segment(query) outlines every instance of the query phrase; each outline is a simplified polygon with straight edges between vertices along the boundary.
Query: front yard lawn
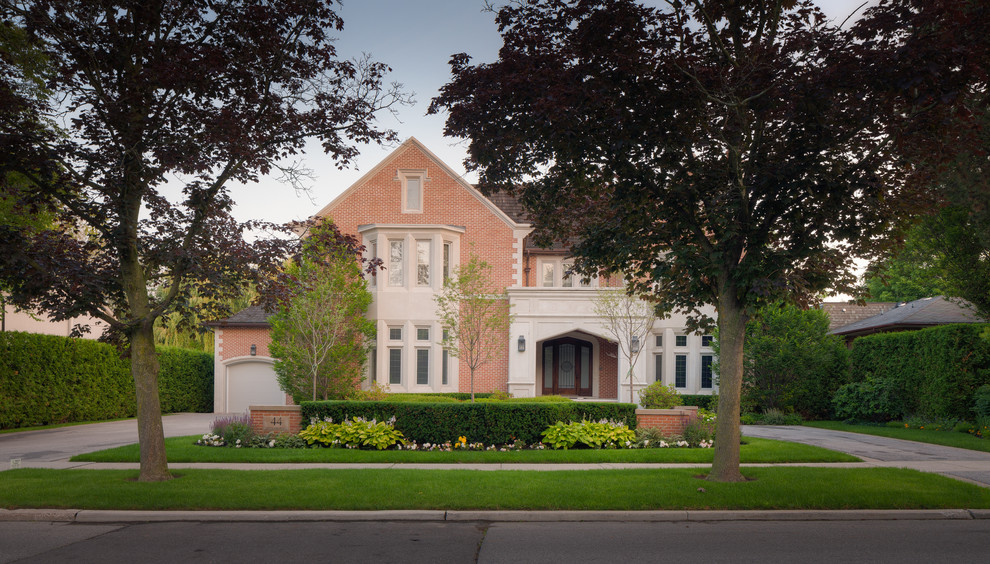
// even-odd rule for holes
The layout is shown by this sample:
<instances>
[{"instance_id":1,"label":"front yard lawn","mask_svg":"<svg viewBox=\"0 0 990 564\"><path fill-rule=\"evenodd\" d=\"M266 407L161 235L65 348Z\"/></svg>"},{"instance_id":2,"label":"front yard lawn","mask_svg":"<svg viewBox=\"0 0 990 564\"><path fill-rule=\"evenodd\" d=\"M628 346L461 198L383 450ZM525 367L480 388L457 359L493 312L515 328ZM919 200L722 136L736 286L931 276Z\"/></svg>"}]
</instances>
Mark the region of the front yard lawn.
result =
<instances>
[{"instance_id":1,"label":"front yard lawn","mask_svg":"<svg viewBox=\"0 0 990 564\"><path fill-rule=\"evenodd\" d=\"M905 509L990 508L990 490L941 476L906 469L876 468L837 469L831 468L763 467L742 469L752 481L740 483L712 483L697 479L700 469L659 469L560 471L509 471L376 469L252 471L183 469L175 471L176 479L157 483L135 482L138 471L21 469L2 472L0 483L0 508L142 509L147 510L408 510L421 509L531 510L878 509Z\"/></svg>"},{"instance_id":2,"label":"front yard lawn","mask_svg":"<svg viewBox=\"0 0 990 564\"><path fill-rule=\"evenodd\" d=\"M845 431L920 442L987 452L990 452L990 439L984 439L965 433L949 431L866 425L855 425L834 421L808 421L802 425L813 427L841 431Z\"/></svg>"},{"instance_id":3,"label":"front yard lawn","mask_svg":"<svg viewBox=\"0 0 990 564\"><path fill-rule=\"evenodd\" d=\"M696 448L532 450L502 452L494 451L424 451L392 450L381 451L338 448L300 449L279 449L208 447L193 445L199 436L166 438L166 450L169 462L196 463L530 463L712 463L713 449ZM813 446L787 442L747 437L740 450L741 463L823 462L857 462L861 460L853 456ZM74 456L71 461L104 462L139 462L138 444L126 446Z\"/></svg>"}]
</instances>

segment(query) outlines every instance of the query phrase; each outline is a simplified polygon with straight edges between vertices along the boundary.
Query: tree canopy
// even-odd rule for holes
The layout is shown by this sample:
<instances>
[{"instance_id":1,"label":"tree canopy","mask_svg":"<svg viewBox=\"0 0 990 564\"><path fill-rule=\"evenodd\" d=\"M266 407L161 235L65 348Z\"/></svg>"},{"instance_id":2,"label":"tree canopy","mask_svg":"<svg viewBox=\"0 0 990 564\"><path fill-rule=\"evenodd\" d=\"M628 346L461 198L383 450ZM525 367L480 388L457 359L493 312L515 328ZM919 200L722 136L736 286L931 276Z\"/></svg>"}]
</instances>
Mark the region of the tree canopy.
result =
<instances>
[{"instance_id":1,"label":"tree canopy","mask_svg":"<svg viewBox=\"0 0 990 564\"><path fill-rule=\"evenodd\" d=\"M289 245L283 240L244 241L245 230L262 226L236 223L230 216L232 182L251 182L279 168L311 138L319 139L325 152L342 167L357 155L356 143L392 140L396 134L376 126L375 114L404 99L397 86L383 83L389 67L369 60L349 61L338 59L332 37L344 27L330 0L184 0L101 2L78 0L0 0L0 20L25 31L29 46L44 56L46 96L23 86L34 73L4 48L0 66L0 181L7 188L11 172L28 179L17 206L51 211L67 229L28 233L5 224L0 227L0 272L13 302L62 320L86 313L104 321L128 348L137 390L142 480L167 480L152 329L155 319L169 312L189 312L193 291L211 306L221 306L249 280L280 265ZM179 202L167 198L165 185L180 186ZM216 309L205 316L224 315Z\"/></svg>"},{"instance_id":2,"label":"tree canopy","mask_svg":"<svg viewBox=\"0 0 990 564\"><path fill-rule=\"evenodd\" d=\"M432 102L431 111L449 111L445 133L469 139L469 168L478 170L483 184L516 192L534 217L539 241L574 236L578 270L624 272L629 288L651 294L659 309L688 312L698 326L712 323L698 310L703 303L716 305L721 346L719 422L711 480L738 480L738 416L745 323L760 306L782 300L799 303L814 301L823 290L856 291L852 257L874 257L913 198L893 147L906 128L894 111L898 94L877 80L877 69L891 63L908 24L898 9L889 23L890 7L866 14L867 26L878 19L902 34L883 44L865 27L842 31L808 1L674 2L659 10L628 0L542 0L508 4L496 13L503 44L496 62L473 65L466 53L451 57L452 79Z\"/></svg>"}]
</instances>

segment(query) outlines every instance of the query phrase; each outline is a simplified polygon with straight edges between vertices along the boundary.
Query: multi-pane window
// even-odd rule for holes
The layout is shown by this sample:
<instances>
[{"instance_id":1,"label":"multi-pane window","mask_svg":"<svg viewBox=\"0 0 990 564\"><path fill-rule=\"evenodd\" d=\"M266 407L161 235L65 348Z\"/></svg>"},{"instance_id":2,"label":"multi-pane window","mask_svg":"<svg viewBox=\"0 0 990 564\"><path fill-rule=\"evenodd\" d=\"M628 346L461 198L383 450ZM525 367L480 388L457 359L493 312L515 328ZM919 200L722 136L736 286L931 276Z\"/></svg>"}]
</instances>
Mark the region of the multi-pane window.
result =
<instances>
[{"instance_id":1,"label":"multi-pane window","mask_svg":"<svg viewBox=\"0 0 990 564\"><path fill-rule=\"evenodd\" d=\"M662 353L654 355L655 365L655 382L663 382L663 357Z\"/></svg>"},{"instance_id":2,"label":"multi-pane window","mask_svg":"<svg viewBox=\"0 0 990 564\"><path fill-rule=\"evenodd\" d=\"M450 277L451 273L451 260L452 244L449 242L443 242L443 278L445 282Z\"/></svg>"},{"instance_id":3,"label":"multi-pane window","mask_svg":"<svg viewBox=\"0 0 990 564\"><path fill-rule=\"evenodd\" d=\"M430 338L430 331L429 327L417 327L416 332L417 330L417 341L428 341Z\"/></svg>"},{"instance_id":4,"label":"multi-pane window","mask_svg":"<svg viewBox=\"0 0 990 564\"><path fill-rule=\"evenodd\" d=\"M567 288L574 287L574 276L571 270L573 268L573 264L567 263L562 263L562 286Z\"/></svg>"},{"instance_id":5,"label":"multi-pane window","mask_svg":"<svg viewBox=\"0 0 990 564\"><path fill-rule=\"evenodd\" d=\"M405 177L406 206L404 211L411 212L417 212L422 211L422 178L418 177Z\"/></svg>"},{"instance_id":6,"label":"multi-pane window","mask_svg":"<svg viewBox=\"0 0 990 564\"><path fill-rule=\"evenodd\" d=\"M369 369L369 380L373 383L377 382L377 348L370 348Z\"/></svg>"},{"instance_id":7,"label":"multi-pane window","mask_svg":"<svg viewBox=\"0 0 990 564\"><path fill-rule=\"evenodd\" d=\"M402 380L402 348L391 348L389 351L389 384L401 385Z\"/></svg>"},{"instance_id":8,"label":"multi-pane window","mask_svg":"<svg viewBox=\"0 0 990 564\"><path fill-rule=\"evenodd\" d=\"M663 346L663 336L661 335L655 335L655 347L659 348Z\"/></svg>"},{"instance_id":9,"label":"multi-pane window","mask_svg":"<svg viewBox=\"0 0 990 564\"><path fill-rule=\"evenodd\" d=\"M429 357L430 349L416 349L416 363L417 385L429 385Z\"/></svg>"},{"instance_id":10,"label":"multi-pane window","mask_svg":"<svg viewBox=\"0 0 990 564\"><path fill-rule=\"evenodd\" d=\"M388 265L389 275L389 286L404 286L403 260L404 242L400 240L391 240L389 243L389 261Z\"/></svg>"},{"instance_id":11,"label":"multi-pane window","mask_svg":"<svg viewBox=\"0 0 990 564\"><path fill-rule=\"evenodd\" d=\"M417 240L416 243L417 267L417 286L429 286L431 282L430 279L430 263L431 245L430 241Z\"/></svg>"},{"instance_id":12,"label":"multi-pane window","mask_svg":"<svg viewBox=\"0 0 990 564\"><path fill-rule=\"evenodd\" d=\"M377 240L372 240L369 244L369 252L372 259L377 258ZM370 275L370 279L369 286L375 287L376 285L377 277L374 272Z\"/></svg>"},{"instance_id":13,"label":"multi-pane window","mask_svg":"<svg viewBox=\"0 0 990 564\"><path fill-rule=\"evenodd\" d=\"M675 355L675 387L680 388L686 388L687 363L687 355Z\"/></svg>"},{"instance_id":14,"label":"multi-pane window","mask_svg":"<svg viewBox=\"0 0 990 564\"><path fill-rule=\"evenodd\" d=\"M712 368L713 356L711 355L701 355L701 388L713 388L713 383Z\"/></svg>"},{"instance_id":15,"label":"multi-pane window","mask_svg":"<svg viewBox=\"0 0 990 564\"><path fill-rule=\"evenodd\" d=\"M441 368L442 374L442 385L448 385L449 378L448 371L448 351L446 348L442 350L442 364ZM449 334L448 330L444 329L442 337L445 342L449 338Z\"/></svg>"},{"instance_id":16,"label":"multi-pane window","mask_svg":"<svg viewBox=\"0 0 990 564\"><path fill-rule=\"evenodd\" d=\"M709 335L703 335L702 338L702 347L711 347L712 345L713 340L713 336Z\"/></svg>"},{"instance_id":17,"label":"multi-pane window","mask_svg":"<svg viewBox=\"0 0 990 564\"><path fill-rule=\"evenodd\" d=\"M402 341L402 327L389 327L389 340L396 341Z\"/></svg>"},{"instance_id":18,"label":"multi-pane window","mask_svg":"<svg viewBox=\"0 0 990 564\"><path fill-rule=\"evenodd\" d=\"M555 284L555 264L550 262L542 263L542 286L547 287L553 287Z\"/></svg>"},{"instance_id":19,"label":"multi-pane window","mask_svg":"<svg viewBox=\"0 0 990 564\"><path fill-rule=\"evenodd\" d=\"M680 347L686 347L687 345L687 336L685 335L676 335L675 338L675 346Z\"/></svg>"}]
</instances>

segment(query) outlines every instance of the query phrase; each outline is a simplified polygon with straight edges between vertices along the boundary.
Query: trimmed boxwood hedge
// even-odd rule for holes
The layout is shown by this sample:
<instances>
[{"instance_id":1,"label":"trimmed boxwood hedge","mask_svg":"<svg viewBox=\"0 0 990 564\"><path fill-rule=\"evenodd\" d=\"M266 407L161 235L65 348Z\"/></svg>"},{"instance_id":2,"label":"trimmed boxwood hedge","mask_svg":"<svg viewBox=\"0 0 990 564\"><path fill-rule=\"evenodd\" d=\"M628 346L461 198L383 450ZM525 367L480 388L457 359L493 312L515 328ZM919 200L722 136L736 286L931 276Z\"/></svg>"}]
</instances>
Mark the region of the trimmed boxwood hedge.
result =
<instances>
[{"instance_id":1,"label":"trimmed boxwood hedge","mask_svg":"<svg viewBox=\"0 0 990 564\"><path fill-rule=\"evenodd\" d=\"M636 424L635 404L621 403L566 402L548 403L495 402L473 403L417 403L327 401L323 402L301 402L301 413L304 426L309 420L330 418L337 423L355 417L383 420L395 417L395 426L407 439L419 442L442 443L455 440L462 435L469 441L500 445L520 440L528 444L540 442L542 432L556 422L609 419L624 422L633 430Z\"/></svg>"},{"instance_id":2,"label":"trimmed boxwood hedge","mask_svg":"<svg viewBox=\"0 0 990 564\"><path fill-rule=\"evenodd\" d=\"M681 405L686 406L696 406L700 408L712 410L712 401L717 399L717 395L684 394L683 394L680 395Z\"/></svg>"},{"instance_id":3,"label":"trimmed boxwood hedge","mask_svg":"<svg viewBox=\"0 0 990 564\"><path fill-rule=\"evenodd\" d=\"M0 428L14 428L80 421L95 421L130 417L135 414L135 394L128 361L120 358L115 348L106 344L88 340L19 332L0 332ZM159 347L160 376L159 385L163 412L213 411L213 360L211 354L180 349Z\"/></svg>"},{"instance_id":4,"label":"trimmed boxwood hedge","mask_svg":"<svg viewBox=\"0 0 990 564\"><path fill-rule=\"evenodd\" d=\"M862 414L875 419L896 419L909 416L916 416L929 419L945 419L952 418L972 420L975 391L982 385L990 383L990 340L985 336L990 324L954 324L915 331L872 335L856 339L851 353L853 383L841 389L836 395L848 403L858 397L852 392L866 386L872 390L884 390L884 401L871 409L883 412ZM862 400L876 403L875 391ZM835 406L846 408L856 406Z\"/></svg>"}]
</instances>

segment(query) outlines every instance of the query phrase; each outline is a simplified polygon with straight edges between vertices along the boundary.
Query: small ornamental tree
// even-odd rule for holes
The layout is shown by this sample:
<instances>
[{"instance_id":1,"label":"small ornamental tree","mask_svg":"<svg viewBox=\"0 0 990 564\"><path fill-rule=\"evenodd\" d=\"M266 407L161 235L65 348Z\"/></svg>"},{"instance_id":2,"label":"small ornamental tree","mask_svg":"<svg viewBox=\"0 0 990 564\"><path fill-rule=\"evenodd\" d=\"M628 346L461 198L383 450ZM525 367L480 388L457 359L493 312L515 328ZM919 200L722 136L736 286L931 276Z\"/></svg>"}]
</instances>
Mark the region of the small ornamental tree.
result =
<instances>
[{"instance_id":1,"label":"small ornamental tree","mask_svg":"<svg viewBox=\"0 0 990 564\"><path fill-rule=\"evenodd\" d=\"M629 402L635 404L633 384L633 369L641 353L645 348L646 340L658 318L655 307L638 295L630 294L621 288L601 289L595 298L594 305L595 314L599 317L605 330L617 343L620 352L628 362Z\"/></svg>"},{"instance_id":2,"label":"small ornamental tree","mask_svg":"<svg viewBox=\"0 0 990 564\"><path fill-rule=\"evenodd\" d=\"M469 260L455 269L453 276L445 280L443 290L434 297L437 307L436 313L444 330L444 338L440 343L452 358L460 358L469 369L471 401L474 402L474 376L478 368L508 350L508 333L513 317L510 312L508 296L504 288L497 288L491 281L492 267L473 253Z\"/></svg>"},{"instance_id":3,"label":"small ornamental tree","mask_svg":"<svg viewBox=\"0 0 990 564\"><path fill-rule=\"evenodd\" d=\"M302 253L288 264L276 287L280 288L277 311L269 320L272 326L270 352L275 361L274 369L281 389L292 396L295 403L307 400L343 399L352 395L362 382L368 344L375 336L375 322L366 318L365 314L372 300L361 266L363 248L352 236L342 235L332 221L328 220L314 226L303 243Z\"/></svg>"}]
</instances>

